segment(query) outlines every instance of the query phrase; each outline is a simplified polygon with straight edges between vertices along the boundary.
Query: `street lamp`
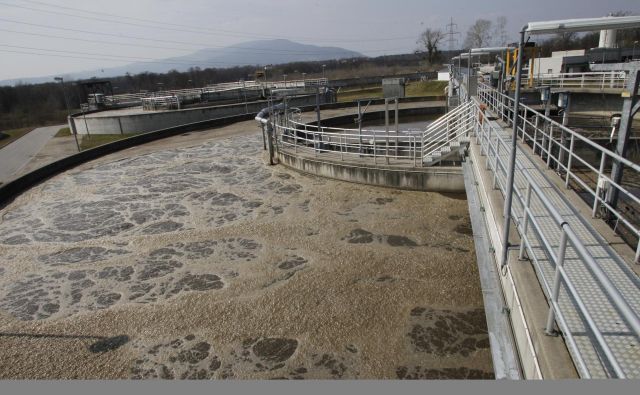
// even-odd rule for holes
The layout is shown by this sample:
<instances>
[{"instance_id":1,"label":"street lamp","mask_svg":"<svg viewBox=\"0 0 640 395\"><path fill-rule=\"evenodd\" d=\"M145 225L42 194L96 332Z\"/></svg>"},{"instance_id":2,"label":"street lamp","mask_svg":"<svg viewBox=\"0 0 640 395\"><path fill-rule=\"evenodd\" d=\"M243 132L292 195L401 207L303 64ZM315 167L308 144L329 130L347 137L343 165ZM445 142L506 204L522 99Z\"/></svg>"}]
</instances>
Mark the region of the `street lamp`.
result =
<instances>
[{"instance_id":1,"label":"street lamp","mask_svg":"<svg viewBox=\"0 0 640 395\"><path fill-rule=\"evenodd\" d=\"M638 41L634 41L633 45L632 54L631 61L635 60L635 53L636 45L640 42Z\"/></svg>"},{"instance_id":2,"label":"street lamp","mask_svg":"<svg viewBox=\"0 0 640 395\"><path fill-rule=\"evenodd\" d=\"M508 255L509 239L514 182L514 176L516 157L518 129L518 123L521 89L523 55L526 35L538 35L568 32L579 32L603 30L613 30L640 27L640 16L627 16L625 17L612 17L590 18L535 22L530 22L521 29L518 47L516 73L516 82L514 98L512 141L508 172L507 188L505 196L503 236L502 241L502 248L501 267L508 265Z\"/></svg>"},{"instance_id":3,"label":"street lamp","mask_svg":"<svg viewBox=\"0 0 640 395\"><path fill-rule=\"evenodd\" d=\"M65 104L65 105L67 112L67 122L69 125L71 133L74 135L75 140L78 151L79 152L80 152L80 148L77 137L77 132L76 134L75 128L71 128L71 116L70 111L69 104L64 83L64 79L61 77L55 77L54 80L61 83Z\"/></svg>"}]
</instances>

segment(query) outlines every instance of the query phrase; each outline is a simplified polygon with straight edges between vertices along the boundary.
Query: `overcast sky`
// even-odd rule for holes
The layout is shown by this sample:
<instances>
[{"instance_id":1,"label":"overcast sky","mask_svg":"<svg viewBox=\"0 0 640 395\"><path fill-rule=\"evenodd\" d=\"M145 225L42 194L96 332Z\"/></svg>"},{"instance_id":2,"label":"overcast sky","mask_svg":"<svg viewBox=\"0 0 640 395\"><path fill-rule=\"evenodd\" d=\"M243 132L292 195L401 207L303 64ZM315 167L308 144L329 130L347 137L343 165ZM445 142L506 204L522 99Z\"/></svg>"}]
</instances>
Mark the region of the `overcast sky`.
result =
<instances>
[{"instance_id":1,"label":"overcast sky","mask_svg":"<svg viewBox=\"0 0 640 395\"><path fill-rule=\"evenodd\" d=\"M640 0L546 0L526 1L510 0L472 1L390 0L171 0L112 0L97 2L74 0L42 0L36 1L0 0L0 80L51 75L123 65L144 59L157 59L188 54L205 47L220 47L257 39L282 38L309 44L343 47L361 52L369 56L410 52L416 48L416 38L425 27L444 28L452 16L458 27L460 43L469 27L478 17L493 20L502 15L508 18L509 39L515 40L519 27L530 21L603 16L612 11L625 10L640 13Z\"/></svg>"}]
</instances>

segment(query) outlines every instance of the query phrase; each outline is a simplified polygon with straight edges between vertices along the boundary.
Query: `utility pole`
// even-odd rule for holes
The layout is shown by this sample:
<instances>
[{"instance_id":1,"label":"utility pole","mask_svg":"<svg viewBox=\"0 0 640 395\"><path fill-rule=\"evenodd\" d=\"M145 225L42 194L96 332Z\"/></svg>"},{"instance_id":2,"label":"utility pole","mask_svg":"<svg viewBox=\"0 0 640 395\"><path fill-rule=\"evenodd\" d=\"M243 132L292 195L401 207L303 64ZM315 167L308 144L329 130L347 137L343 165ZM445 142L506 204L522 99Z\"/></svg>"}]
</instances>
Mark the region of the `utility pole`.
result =
<instances>
[{"instance_id":1,"label":"utility pole","mask_svg":"<svg viewBox=\"0 0 640 395\"><path fill-rule=\"evenodd\" d=\"M450 19L450 24L449 22L446 26L446 30L445 35L449 37L447 39L448 45L448 49L450 52L453 51L456 45L458 40L457 40L456 36L460 34L460 32L456 31L458 29L458 25L454 23L452 16Z\"/></svg>"},{"instance_id":2,"label":"utility pole","mask_svg":"<svg viewBox=\"0 0 640 395\"><path fill-rule=\"evenodd\" d=\"M77 132L76 132L75 128L71 128L71 117L68 98L67 97L66 91L64 83L64 79L61 77L55 77L54 79L55 81L59 81L61 84L62 89L66 108L67 112L67 122L69 125L71 133L74 135L75 140L78 151L79 153L80 151L80 147L77 136Z\"/></svg>"}]
</instances>

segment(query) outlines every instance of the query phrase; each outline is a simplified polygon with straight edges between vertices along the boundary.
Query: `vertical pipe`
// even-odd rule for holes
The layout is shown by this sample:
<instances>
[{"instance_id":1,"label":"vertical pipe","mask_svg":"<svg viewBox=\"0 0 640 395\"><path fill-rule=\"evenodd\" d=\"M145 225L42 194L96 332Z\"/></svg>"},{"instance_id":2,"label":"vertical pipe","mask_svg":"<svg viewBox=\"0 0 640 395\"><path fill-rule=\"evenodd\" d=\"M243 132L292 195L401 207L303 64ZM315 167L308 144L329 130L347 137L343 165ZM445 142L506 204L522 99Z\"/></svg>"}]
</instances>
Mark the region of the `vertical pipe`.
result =
<instances>
[{"instance_id":1,"label":"vertical pipe","mask_svg":"<svg viewBox=\"0 0 640 395\"><path fill-rule=\"evenodd\" d=\"M601 157L601 161L598 174L596 187L594 199L594 204L592 210L592 218L596 218L596 213L597 211L599 195L601 187L600 184L600 179L601 179L606 161L606 154L602 151Z\"/></svg>"},{"instance_id":2,"label":"vertical pipe","mask_svg":"<svg viewBox=\"0 0 640 395\"><path fill-rule=\"evenodd\" d=\"M500 143L498 139L495 154L494 172L493 189L497 189L498 183L498 169L499 161Z\"/></svg>"},{"instance_id":3,"label":"vertical pipe","mask_svg":"<svg viewBox=\"0 0 640 395\"><path fill-rule=\"evenodd\" d=\"M548 335L554 335L555 333L553 326L555 317L554 307L554 303L557 303L559 294L562 276L560 270L564 263L567 241L567 235L563 223L562 228L562 233L557 257L556 267L551 297L552 302L548 314L545 332Z\"/></svg>"},{"instance_id":4,"label":"vertical pipe","mask_svg":"<svg viewBox=\"0 0 640 395\"><path fill-rule=\"evenodd\" d=\"M520 250L518 260L524 260L525 244L525 240L528 229L528 225L529 219L528 210L530 206L532 191L532 187L529 182L527 189L526 197L525 202L525 207L523 211L524 220L523 221L523 229L521 237Z\"/></svg>"},{"instance_id":5,"label":"vertical pipe","mask_svg":"<svg viewBox=\"0 0 640 395\"><path fill-rule=\"evenodd\" d=\"M525 30L523 29L520 34L519 48L518 52L517 71L516 84L514 100L513 128L511 153L510 157L506 190L504 213L502 248L501 267L508 265L508 256L509 238L513 193L515 173L515 167L517 148L517 128L521 89L522 65L523 58L522 53L524 48Z\"/></svg>"},{"instance_id":6,"label":"vertical pipe","mask_svg":"<svg viewBox=\"0 0 640 395\"><path fill-rule=\"evenodd\" d=\"M359 145L359 151L361 155L363 151L362 148L362 116L363 116L361 112L361 103L358 99L358 125Z\"/></svg>"},{"instance_id":7,"label":"vertical pipe","mask_svg":"<svg viewBox=\"0 0 640 395\"><path fill-rule=\"evenodd\" d=\"M572 160L574 147L575 139L575 135L572 134L571 137L569 150L569 154L567 166L567 172L565 182L565 187L569 189L569 183L571 171Z\"/></svg>"},{"instance_id":8,"label":"vertical pipe","mask_svg":"<svg viewBox=\"0 0 640 395\"><path fill-rule=\"evenodd\" d=\"M552 123L551 126L549 130L549 140L547 148L547 160L546 162L548 169L550 166L552 154L553 134L554 126Z\"/></svg>"},{"instance_id":9,"label":"vertical pipe","mask_svg":"<svg viewBox=\"0 0 640 395\"><path fill-rule=\"evenodd\" d=\"M564 161L565 152L564 151L566 144L566 133L564 129L561 129L560 144L560 151L558 157L558 162L557 171L561 171L561 165ZM567 94L567 102L564 111L562 122L563 126L567 127L569 122L569 116L570 96L571 95Z\"/></svg>"},{"instance_id":10,"label":"vertical pipe","mask_svg":"<svg viewBox=\"0 0 640 395\"><path fill-rule=\"evenodd\" d=\"M395 141L395 152L396 160L398 157L398 148L399 128L399 98L396 97L395 100Z\"/></svg>"},{"instance_id":11,"label":"vertical pipe","mask_svg":"<svg viewBox=\"0 0 640 395\"><path fill-rule=\"evenodd\" d=\"M385 98L385 125L386 141L385 154L386 162L388 165L389 161L389 151L388 153L389 147L389 100Z\"/></svg>"}]
</instances>

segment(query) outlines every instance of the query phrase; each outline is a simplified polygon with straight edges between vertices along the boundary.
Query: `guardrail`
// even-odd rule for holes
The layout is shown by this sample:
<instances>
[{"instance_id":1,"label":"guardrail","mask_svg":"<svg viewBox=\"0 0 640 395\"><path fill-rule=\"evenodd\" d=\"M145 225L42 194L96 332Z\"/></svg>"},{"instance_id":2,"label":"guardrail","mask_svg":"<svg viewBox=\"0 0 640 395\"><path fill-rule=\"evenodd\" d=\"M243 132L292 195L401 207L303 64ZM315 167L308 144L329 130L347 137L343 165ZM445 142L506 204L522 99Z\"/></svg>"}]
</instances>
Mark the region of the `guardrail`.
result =
<instances>
[{"instance_id":1,"label":"guardrail","mask_svg":"<svg viewBox=\"0 0 640 395\"><path fill-rule=\"evenodd\" d=\"M546 86L556 89L589 89L602 91L607 90L621 90L626 87L628 80L628 76L626 72L622 71L612 71L608 72L594 72L572 73L539 73L532 76L523 72L521 84L522 88L534 88ZM453 66L453 77L460 81L467 72L465 67L460 68ZM515 85L515 80L508 81L512 90Z\"/></svg>"},{"instance_id":2,"label":"guardrail","mask_svg":"<svg viewBox=\"0 0 640 395\"><path fill-rule=\"evenodd\" d=\"M471 104L467 103L444 115L429 125L426 130L414 131L389 130L355 129L327 127L304 123L297 119L299 112L295 109L290 109L283 115L275 113L273 123L277 143L279 148L292 150L296 153L305 151L316 156L321 153L325 157L334 157L343 160L349 157L360 161L372 160L374 164L382 163L414 166L430 166L432 161L438 159L468 140L469 134L472 130L475 109Z\"/></svg>"},{"instance_id":3,"label":"guardrail","mask_svg":"<svg viewBox=\"0 0 640 395\"><path fill-rule=\"evenodd\" d=\"M307 124L300 121L299 117L300 111L293 108L283 115L275 113L273 123L278 149L291 150L296 153L305 153L316 156L320 154L324 157L342 160L349 158L361 161L371 161L375 164L401 164L405 166L417 167L421 161L421 144L423 131L408 131L335 128Z\"/></svg>"},{"instance_id":4,"label":"guardrail","mask_svg":"<svg viewBox=\"0 0 640 395\"><path fill-rule=\"evenodd\" d=\"M145 98L141 99L142 103L143 110L149 111L166 110L180 109L180 99L176 96L166 96L164 97L155 97Z\"/></svg>"},{"instance_id":5,"label":"guardrail","mask_svg":"<svg viewBox=\"0 0 640 395\"><path fill-rule=\"evenodd\" d=\"M241 81L224 83L209 85L203 88L196 88L160 91L156 92L146 92L105 96L105 101L111 105L121 105L125 104L136 105L140 105L143 98L155 97L178 96L181 100L199 98L201 94L243 89L255 90L266 89L278 89L285 88L306 87L325 86L329 83L327 78L318 78L314 79L271 81Z\"/></svg>"},{"instance_id":6,"label":"guardrail","mask_svg":"<svg viewBox=\"0 0 640 395\"><path fill-rule=\"evenodd\" d=\"M423 134L422 139L422 153L423 163L428 164L452 150L450 149L459 147L461 142L466 142L473 128L477 110L470 101L459 106L431 124Z\"/></svg>"},{"instance_id":7,"label":"guardrail","mask_svg":"<svg viewBox=\"0 0 640 395\"><path fill-rule=\"evenodd\" d=\"M518 116L518 135L522 142L531 146L534 153L545 159L548 167L554 169L564 177L566 187L576 186L587 194L592 200L592 217L613 218L616 229L621 223L626 227L635 239L632 243L635 248L635 262L640 261L640 225L636 223L619 207L613 207L608 199L615 190L619 195L622 202L626 201L628 206L640 207L640 198L625 186L615 182L606 171L607 165L616 162L624 165L626 172L632 172L633 178L640 177L640 166L607 149L539 112L521 103L521 112ZM479 84L478 98L508 124L512 126L514 99L484 84ZM577 141L592 149L601 160L597 168L575 151Z\"/></svg>"},{"instance_id":8,"label":"guardrail","mask_svg":"<svg viewBox=\"0 0 640 395\"><path fill-rule=\"evenodd\" d=\"M628 81L627 73L623 71L614 71L610 72L591 72L579 73L535 74L532 79L529 75L523 77L522 82L522 86L532 87L547 86L554 88L558 88L577 89L577 88L602 90L607 89L623 89L626 85Z\"/></svg>"},{"instance_id":9,"label":"guardrail","mask_svg":"<svg viewBox=\"0 0 640 395\"><path fill-rule=\"evenodd\" d=\"M574 301L577 309L582 316L586 329L590 331L603 352L603 356L618 378L626 378L625 373L604 337L587 306L574 284L575 270L571 273L565 269L564 264L571 248L571 259L579 259L588 269L590 274L628 324L634 334L640 338L640 319L589 252L582 241L548 198L545 193L522 165L516 161L516 170L526 181L524 191L516 187L514 191L515 203L512 207L512 218L516 219L516 225L521 237L519 256L522 260L526 248L538 273L542 273L542 267L533 250L533 242L528 233L529 228L533 230L536 238L555 270L553 282L549 283L543 275L538 275L550 305L545 328L548 333L553 333L553 322L557 323L574 358L579 372L583 378L591 378L585 359L577 344L573 334L567 323L566 313L558 302L561 285ZM487 166L494 174L494 187L499 187L505 194L507 189L498 174L503 176L502 180L506 180L509 166L500 155L511 151L511 142L506 140L490 122L482 122L478 118L475 125L477 142L487 157ZM546 223L544 227L540 222L540 217L552 219L553 225L560 230L561 236L557 250L552 247L553 243L550 239L550 232L554 232ZM545 213L533 214L532 209L535 203L536 210L543 209ZM480 103L474 100L474 105L480 108ZM493 111L498 108L494 105L489 108ZM486 97L479 99L486 103Z\"/></svg>"}]
</instances>

